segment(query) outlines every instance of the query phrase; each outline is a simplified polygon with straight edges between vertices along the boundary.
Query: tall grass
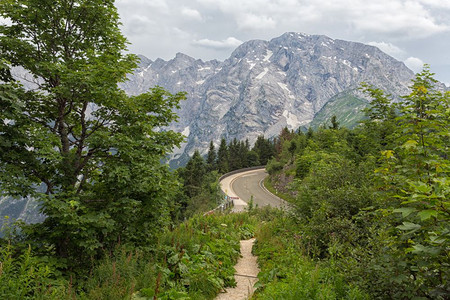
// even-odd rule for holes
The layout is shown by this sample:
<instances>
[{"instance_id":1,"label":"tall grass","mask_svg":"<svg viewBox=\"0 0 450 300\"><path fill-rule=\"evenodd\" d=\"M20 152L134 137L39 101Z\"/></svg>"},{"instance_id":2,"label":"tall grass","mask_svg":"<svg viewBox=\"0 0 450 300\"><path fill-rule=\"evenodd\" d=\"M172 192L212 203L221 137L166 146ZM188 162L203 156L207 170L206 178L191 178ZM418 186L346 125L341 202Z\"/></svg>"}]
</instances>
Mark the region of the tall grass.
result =
<instances>
[{"instance_id":1,"label":"tall grass","mask_svg":"<svg viewBox=\"0 0 450 300\"><path fill-rule=\"evenodd\" d=\"M39 257L34 255L29 245L25 250L8 242L0 246L0 299L16 300L29 299L64 299L66 292L66 288L67 282L60 278L56 278L55 273L55 269L46 264L46 258Z\"/></svg>"},{"instance_id":2,"label":"tall grass","mask_svg":"<svg viewBox=\"0 0 450 300\"><path fill-rule=\"evenodd\" d=\"M358 288L346 283L344 276L334 266L332 258L323 262L313 260L306 255L308 252L307 243L304 243L302 233L298 231L298 225L288 216L279 215L270 221L262 224L255 233L257 241L253 253L257 255L261 270L253 299L366 299L370 298Z\"/></svg>"},{"instance_id":3,"label":"tall grass","mask_svg":"<svg viewBox=\"0 0 450 300\"><path fill-rule=\"evenodd\" d=\"M257 221L256 217L243 213L237 214L204 216L198 215L181 224L172 230L167 230L161 233L154 251L145 251L135 250L131 252L124 249L117 250L115 256L109 256L94 268L89 279L79 285L76 299L152 299L156 297L160 299L213 299L220 291L226 287L235 285L234 274L234 266L239 256L240 247L239 243L241 239L253 236Z\"/></svg>"}]
</instances>

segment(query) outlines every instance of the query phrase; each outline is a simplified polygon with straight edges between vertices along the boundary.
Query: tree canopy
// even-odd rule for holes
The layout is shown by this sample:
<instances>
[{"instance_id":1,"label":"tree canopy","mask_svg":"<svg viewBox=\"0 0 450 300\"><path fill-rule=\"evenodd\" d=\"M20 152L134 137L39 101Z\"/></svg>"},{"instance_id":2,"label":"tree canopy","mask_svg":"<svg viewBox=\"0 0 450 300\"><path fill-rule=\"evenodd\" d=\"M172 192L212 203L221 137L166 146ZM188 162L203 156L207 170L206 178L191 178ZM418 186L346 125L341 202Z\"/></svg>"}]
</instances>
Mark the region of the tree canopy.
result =
<instances>
[{"instance_id":1,"label":"tree canopy","mask_svg":"<svg viewBox=\"0 0 450 300\"><path fill-rule=\"evenodd\" d=\"M167 221L167 205L177 188L177 182L161 160L182 141L182 136L172 131L160 130L178 118L172 111L185 96L183 92L173 95L158 86L139 96L129 97L118 86L136 66L137 56L126 53L127 42L119 29L119 17L113 1L95 0L62 0L52 1L30 0L5 0L0 3L0 16L9 19L11 24L0 26L0 51L1 71L0 100L6 109L0 116L0 182L1 194L22 197L34 197L42 203L42 211L48 216L44 222L30 227L23 231L41 242L52 244L61 257L81 257L97 254L99 250L110 248L120 240L143 244L151 238L157 226ZM9 76L11 67L23 67L34 79L34 89L27 89Z\"/></svg>"}]
</instances>

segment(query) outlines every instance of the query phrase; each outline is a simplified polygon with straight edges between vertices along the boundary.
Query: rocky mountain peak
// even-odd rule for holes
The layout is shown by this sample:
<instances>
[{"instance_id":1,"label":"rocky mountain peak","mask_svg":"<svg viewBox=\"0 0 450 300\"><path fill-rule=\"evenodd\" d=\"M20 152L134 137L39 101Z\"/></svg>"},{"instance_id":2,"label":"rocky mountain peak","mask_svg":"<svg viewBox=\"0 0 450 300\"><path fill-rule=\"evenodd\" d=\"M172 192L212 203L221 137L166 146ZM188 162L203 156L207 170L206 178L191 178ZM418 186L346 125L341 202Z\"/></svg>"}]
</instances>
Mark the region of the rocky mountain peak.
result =
<instances>
[{"instance_id":1,"label":"rocky mountain peak","mask_svg":"<svg viewBox=\"0 0 450 300\"><path fill-rule=\"evenodd\" d=\"M260 134L270 137L277 135L284 126L294 130L310 123L329 101L337 99L365 99L357 90L361 82L367 82L388 91L395 96L407 93L410 81L414 74L405 65L372 46L340 40L335 40L323 35L310 35L302 33L288 32L269 41L259 40L248 41L237 47L226 61L202 61L178 52L173 60L166 61L158 59L153 62L141 59L140 67L129 77L129 81L122 87L130 94L140 94L155 85L160 85L172 92L186 91L188 96L177 112L180 116L179 122L172 124L170 128L187 135L186 143L174 152L172 159L173 166L181 165L196 148L205 154L210 140L218 144L221 137L243 139L248 138L252 144Z\"/></svg>"},{"instance_id":2,"label":"rocky mountain peak","mask_svg":"<svg viewBox=\"0 0 450 300\"><path fill-rule=\"evenodd\" d=\"M142 55L137 55L138 59L139 59L139 63L137 64L141 67L145 67L144 68L149 66L149 65L153 63L152 60L151 60L146 57Z\"/></svg>"},{"instance_id":3,"label":"rocky mountain peak","mask_svg":"<svg viewBox=\"0 0 450 300\"><path fill-rule=\"evenodd\" d=\"M255 53L260 53L264 51L267 47L268 42L267 41L259 40L253 40L245 42L236 48L232 53L230 57L230 59L241 59L246 56L251 55Z\"/></svg>"}]
</instances>

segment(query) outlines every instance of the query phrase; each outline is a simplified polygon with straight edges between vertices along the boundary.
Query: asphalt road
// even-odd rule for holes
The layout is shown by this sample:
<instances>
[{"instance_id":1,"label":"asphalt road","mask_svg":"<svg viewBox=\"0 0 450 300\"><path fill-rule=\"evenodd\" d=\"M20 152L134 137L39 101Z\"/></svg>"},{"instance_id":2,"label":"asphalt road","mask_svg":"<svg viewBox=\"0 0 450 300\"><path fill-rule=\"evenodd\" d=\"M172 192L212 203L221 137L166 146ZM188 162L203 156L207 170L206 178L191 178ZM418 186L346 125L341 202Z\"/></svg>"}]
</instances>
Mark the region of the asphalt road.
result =
<instances>
[{"instance_id":1,"label":"asphalt road","mask_svg":"<svg viewBox=\"0 0 450 300\"><path fill-rule=\"evenodd\" d=\"M275 207L286 207L286 202L272 194L264 188L263 184L264 178L269 174L263 169L259 169L257 170L247 171L229 176L221 181L222 190L231 197L238 197L239 199L234 201L235 206L234 211L243 210L253 196L253 205L260 207L269 205Z\"/></svg>"}]
</instances>

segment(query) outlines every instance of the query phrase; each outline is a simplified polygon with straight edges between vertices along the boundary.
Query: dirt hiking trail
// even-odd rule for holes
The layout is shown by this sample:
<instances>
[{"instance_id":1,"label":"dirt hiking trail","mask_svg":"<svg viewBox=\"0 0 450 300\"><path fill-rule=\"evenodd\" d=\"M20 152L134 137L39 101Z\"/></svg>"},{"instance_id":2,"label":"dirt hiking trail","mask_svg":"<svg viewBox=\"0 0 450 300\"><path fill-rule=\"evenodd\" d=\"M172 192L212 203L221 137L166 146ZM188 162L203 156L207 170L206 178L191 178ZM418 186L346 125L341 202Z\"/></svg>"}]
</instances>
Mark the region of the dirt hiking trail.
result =
<instances>
[{"instance_id":1,"label":"dirt hiking trail","mask_svg":"<svg viewBox=\"0 0 450 300\"><path fill-rule=\"evenodd\" d=\"M252 249L255 239L254 238L247 240L240 240L240 248L241 256L235 266L236 273L235 274L235 279L237 283L236 287L232 288L227 288L224 292L219 294L215 299L218 300L242 300L249 299L253 292L253 286L258 280L256 277L260 271L258 267L257 261L257 257L251 253Z\"/></svg>"}]
</instances>

